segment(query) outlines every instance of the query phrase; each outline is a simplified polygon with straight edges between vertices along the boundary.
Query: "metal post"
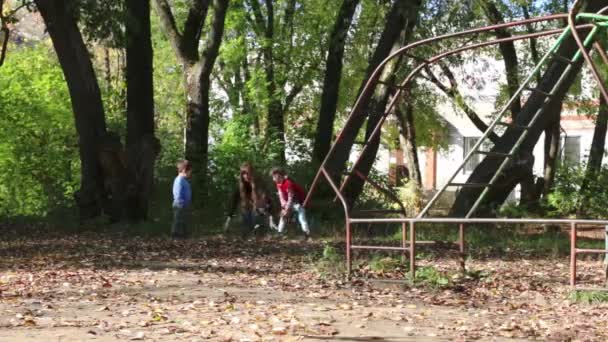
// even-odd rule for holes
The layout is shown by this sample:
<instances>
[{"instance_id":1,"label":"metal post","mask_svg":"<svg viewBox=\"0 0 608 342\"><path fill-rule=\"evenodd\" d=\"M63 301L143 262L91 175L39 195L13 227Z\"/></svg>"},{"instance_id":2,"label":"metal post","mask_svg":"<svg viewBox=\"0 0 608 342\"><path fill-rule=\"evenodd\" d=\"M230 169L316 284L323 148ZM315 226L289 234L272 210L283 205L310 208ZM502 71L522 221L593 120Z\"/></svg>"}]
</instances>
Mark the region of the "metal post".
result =
<instances>
[{"instance_id":1,"label":"metal post","mask_svg":"<svg viewBox=\"0 0 608 342\"><path fill-rule=\"evenodd\" d=\"M352 270L351 247L352 238L351 235L351 225L350 220L347 216L346 221L346 254L347 272L347 276L350 278Z\"/></svg>"},{"instance_id":2,"label":"metal post","mask_svg":"<svg viewBox=\"0 0 608 342\"><path fill-rule=\"evenodd\" d=\"M415 281L415 274L416 270L415 261L415 223L412 221L410 221L410 246L409 250L410 254L410 273L412 281L412 282Z\"/></svg>"},{"instance_id":3,"label":"metal post","mask_svg":"<svg viewBox=\"0 0 608 342\"><path fill-rule=\"evenodd\" d=\"M605 280L607 280L608 282L608 252L605 256L604 260L604 264ZM608 250L608 225L606 225L605 228L605 250Z\"/></svg>"},{"instance_id":4,"label":"metal post","mask_svg":"<svg viewBox=\"0 0 608 342\"><path fill-rule=\"evenodd\" d=\"M402 243L403 251L402 253L404 262L405 262L407 254L406 252L407 244L407 226L405 222L403 222L402 225Z\"/></svg>"},{"instance_id":5,"label":"metal post","mask_svg":"<svg viewBox=\"0 0 608 342\"><path fill-rule=\"evenodd\" d=\"M465 264L465 228L463 223L462 223L460 224L459 225L459 245L460 265L461 271L463 275L464 275L466 271Z\"/></svg>"},{"instance_id":6,"label":"metal post","mask_svg":"<svg viewBox=\"0 0 608 342\"><path fill-rule=\"evenodd\" d=\"M573 288L576 284L576 223L572 222L571 225L571 231L570 242L571 240L570 249L570 284Z\"/></svg>"}]
</instances>

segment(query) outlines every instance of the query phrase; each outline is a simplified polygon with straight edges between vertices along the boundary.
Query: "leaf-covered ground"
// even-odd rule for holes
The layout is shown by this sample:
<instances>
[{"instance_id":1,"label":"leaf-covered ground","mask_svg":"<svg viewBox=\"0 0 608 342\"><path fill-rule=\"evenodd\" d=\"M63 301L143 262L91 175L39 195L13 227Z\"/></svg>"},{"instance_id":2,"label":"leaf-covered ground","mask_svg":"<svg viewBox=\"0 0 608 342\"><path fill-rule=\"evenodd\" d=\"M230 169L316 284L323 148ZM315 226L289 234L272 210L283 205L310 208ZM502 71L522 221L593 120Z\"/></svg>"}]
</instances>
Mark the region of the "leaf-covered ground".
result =
<instances>
[{"instance_id":1,"label":"leaf-covered ground","mask_svg":"<svg viewBox=\"0 0 608 342\"><path fill-rule=\"evenodd\" d=\"M0 341L154 340L158 341L187 340L252 341L281 340L387 340L391 341L446 340L557 340L608 341L608 304L574 304L569 296L567 258L529 259L505 255L503 259L468 260L469 276L460 278L455 271L458 263L450 257L420 260L421 266L430 266L443 277L435 286L421 284L414 286L360 279L364 277L403 278L399 268L388 271L363 266L358 277L349 281L320 272L313 266L323 250L322 243L270 239L244 242L218 238L175 242L165 239L128 238L115 235L85 234L68 237L39 234L21 238L14 234L0 239ZM581 280L602 284L601 262L589 260L579 262Z\"/></svg>"}]
</instances>

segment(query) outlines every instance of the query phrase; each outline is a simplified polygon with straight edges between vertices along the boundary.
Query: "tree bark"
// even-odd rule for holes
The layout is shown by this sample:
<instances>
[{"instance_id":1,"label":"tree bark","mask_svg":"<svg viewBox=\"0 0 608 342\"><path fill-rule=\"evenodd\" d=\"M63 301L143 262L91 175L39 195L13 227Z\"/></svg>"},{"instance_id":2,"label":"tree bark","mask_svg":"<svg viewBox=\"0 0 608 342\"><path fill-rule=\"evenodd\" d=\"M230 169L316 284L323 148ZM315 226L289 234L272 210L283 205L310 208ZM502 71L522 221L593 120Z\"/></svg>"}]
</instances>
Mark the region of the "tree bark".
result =
<instances>
[{"instance_id":1,"label":"tree bark","mask_svg":"<svg viewBox=\"0 0 608 342\"><path fill-rule=\"evenodd\" d=\"M335 116L338 101L340 84L342 72L344 51L347 34L352 22L355 10L360 0L345 0L343 1L330 36L330 40L326 62L326 66L321 101L319 116L315 137L313 153L313 161L319 164L322 162L330 148L333 134Z\"/></svg>"},{"instance_id":2,"label":"tree bark","mask_svg":"<svg viewBox=\"0 0 608 342\"><path fill-rule=\"evenodd\" d=\"M543 189L542 194L544 197L549 194L553 186L557 164L559 156L560 140L560 127L561 103L556 107L556 116L545 130L544 159Z\"/></svg>"},{"instance_id":3,"label":"tree bark","mask_svg":"<svg viewBox=\"0 0 608 342\"><path fill-rule=\"evenodd\" d=\"M515 47L513 42L503 42L499 44L499 49L504 60L508 89L510 99L516 93L519 86L518 73L518 61ZM504 23L504 18L493 1L482 1L484 11L491 24L497 24ZM521 110L521 101L519 97L513 103L510 108L513 120L518 114ZM511 37L511 35L506 28L493 30L498 39Z\"/></svg>"},{"instance_id":4,"label":"tree bark","mask_svg":"<svg viewBox=\"0 0 608 342\"><path fill-rule=\"evenodd\" d=\"M422 208L422 179L417 149L415 125L414 124L414 108L409 102L403 110L396 110L395 113L399 127L399 138L401 148L404 152L407 167L409 172L410 182L413 182L414 188L413 190L417 193L416 198L416 202L414 205L414 211L411 216L414 216L418 214Z\"/></svg>"},{"instance_id":5,"label":"tree bark","mask_svg":"<svg viewBox=\"0 0 608 342\"><path fill-rule=\"evenodd\" d=\"M420 7L420 0L410 0L408 1L394 1L392 6L385 20L385 26L367 68L366 77L359 90L360 95L365 84L373 72L377 67L391 52L402 33L403 29L406 25L413 27ZM326 165L327 170L337 184L340 179L340 175L345 168L353 145L358 134L368 114L372 112L371 102L375 96L377 100L376 92L370 92L364 98L360 98L359 100L363 109L355 113L350 119L348 125L344 127L341 133L336 139L334 150ZM379 142L378 139L370 146L374 156ZM370 114L371 121L368 122L368 127L373 126L373 119L377 122L376 118L378 114L374 115ZM385 92L381 89L383 85L376 85L381 92ZM412 18L413 23L410 23L407 18Z\"/></svg>"},{"instance_id":6,"label":"tree bark","mask_svg":"<svg viewBox=\"0 0 608 342\"><path fill-rule=\"evenodd\" d=\"M586 169L585 177L581 186L581 193L585 194L591 180L601 171L603 156L605 152L605 145L608 126L608 107L606 101L600 93L599 98L599 107L593 136ZM583 198L579 206L578 212L582 212L589 198Z\"/></svg>"},{"instance_id":7,"label":"tree bark","mask_svg":"<svg viewBox=\"0 0 608 342\"><path fill-rule=\"evenodd\" d=\"M552 114L546 110L531 127L528 134L521 144L518 155L507 169L502 174L496 183L489 191L484 201L475 214L475 216L493 216L493 210L505 200L513 188L531 168L533 161L532 151L542 132L546 127ZM464 188L459 192L451 209L450 216L465 216L483 189L477 188ZM471 183L488 183L496 172L502 160L494 157L486 157L475 169L467 181ZM530 95L518 117L514 121L517 125L526 126L545 100L545 95L536 92ZM549 65L541 80L538 88L545 92L549 92L556 83L566 67L565 63L555 61ZM516 127L509 127L491 151L506 153L512 148L520 135L520 129ZM557 90L552 101L560 101L580 71L583 61L579 60L573 67L572 71ZM572 58L578 49L573 39L569 38L562 43L557 53L568 58ZM607 4L607 0L590 0L587 4L586 11L595 12ZM581 30L581 35L586 35L589 30Z\"/></svg>"},{"instance_id":8,"label":"tree bark","mask_svg":"<svg viewBox=\"0 0 608 342\"><path fill-rule=\"evenodd\" d=\"M380 78L383 84L377 86L373 95L366 107L368 115L365 138L367 140L372 137L372 133L377 124L381 120L392 92L388 84L395 84L395 74L401 63L401 58L397 58L386 65ZM397 28L400 28L400 32L395 38L391 52L406 44L409 39L416 24L420 7L420 1L415 0L410 2L404 1L399 3L400 8ZM354 165L353 169L358 171L366 177L370 172L376 159L377 152L380 145L380 134L378 134L372 139L368 141L368 148L365 154L362 154L358 165ZM362 192L365 182L359 177L350 177L346 179L344 186L344 193L347 199L349 207L352 207Z\"/></svg>"},{"instance_id":9,"label":"tree bark","mask_svg":"<svg viewBox=\"0 0 608 342\"><path fill-rule=\"evenodd\" d=\"M149 0L128 0L126 4L127 15L126 26L126 35L127 41L126 54L127 112L127 129L126 146L128 153L129 185L128 192L127 213L129 220L135 222L147 219L148 203L152 191L154 176L154 165L156 157L160 149L160 143L154 134L153 60L150 19L150 5Z\"/></svg>"},{"instance_id":10,"label":"tree bark","mask_svg":"<svg viewBox=\"0 0 608 342\"><path fill-rule=\"evenodd\" d=\"M229 0L213 0L213 17L209 33L204 45L202 53L199 54L198 48L202 30L208 11L209 1L199 0L194 1L189 9L187 18L182 34L178 29L169 4L166 0L153 0L164 30L172 45L175 53L184 70L184 82L187 100L186 111L185 157L193 162L193 186L206 198L206 176L208 160L209 114L209 105L210 75L218 55L224 28L224 23Z\"/></svg>"},{"instance_id":11,"label":"tree bark","mask_svg":"<svg viewBox=\"0 0 608 342\"><path fill-rule=\"evenodd\" d=\"M102 211L102 201L104 190L104 181L98 156L99 148L102 140L106 134L106 126L103 106L98 82L85 44L76 22L75 16L67 0L35 0L36 5L44 21L52 41L68 86L79 140L79 148L81 164L81 180L80 189L75 193L81 219L91 218L100 215Z\"/></svg>"},{"instance_id":12,"label":"tree bark","mask_svg":"<svg viewBox=\"0 0 608 342\"><path fill-rule=\"evenodd\" d=\"M608 106L603 96L599 95L599 108L597 116L595 128L587 164L587 172L598 172L601 168L604 152L605 154L605 147L608 119Z\"/></svg>"},{"instance_id":13,"label":"tree bark","mask_svg":"<svg viewBox=\"0 0 608 342\"><path fill-rule=\"evenodd\" d=\"M422 188L422 179L417 149L415 125L414 124L414 107L408 104L403 112L404 113L397 112L397 116L400 127L401 144L405 153L405 158L409 171L411 180L415 182L416 186L420 189Z\"/></svg>"}]
</instances>

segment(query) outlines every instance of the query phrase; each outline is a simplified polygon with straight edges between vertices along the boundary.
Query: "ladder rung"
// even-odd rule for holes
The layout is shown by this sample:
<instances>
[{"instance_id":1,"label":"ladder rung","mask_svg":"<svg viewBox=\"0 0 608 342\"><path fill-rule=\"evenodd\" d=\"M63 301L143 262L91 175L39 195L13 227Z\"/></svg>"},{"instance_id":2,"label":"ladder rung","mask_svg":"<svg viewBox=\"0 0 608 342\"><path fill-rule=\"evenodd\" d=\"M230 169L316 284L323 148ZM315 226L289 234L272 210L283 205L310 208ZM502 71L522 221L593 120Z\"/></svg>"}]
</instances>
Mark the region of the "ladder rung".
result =
<instances>
[{"instance_id":1,"label":"ladder rung","mask_svg":"<svg viewBox=\"0 0 608 342\"><path fill-rule=\"evenodd\" d=\"M534 92L536 92L543 95L547 97L551 97L553 95L537 88L533 88L527 87L523 89Z\"/></svg>"},{"instance_id":2,"label":"ladder rung","mask_svg":"<svg viewBox=\"0 0 608 342\"><path fill-rule=\"evenodd\" d=\"M498 122L497 125L508 127L516 128L519 129L526 130L530 128L529 126L525 126L519 125L513 123L503 122Z\"/></svg>"},{"instance_id":3,"label":"ladder rung","mask_svg":"<svg viewBox=\"0 0 608 342\"><path fill-rule=\"evenodd\" d=\"M568 59L568 58L558 54L554 52L552 55L555 60L569 64L573 64L574 62L570 59Z\"/></svg>"},{"instance_id":4,"label":"ladder rung","mask_svg":"<svg viewBox=\"0 0 608 342\"><path fill-rule=\"evenodd\" d=\"M488 187L491 185L488 183L449 183L448 186L465 187L481 187L486 188L484 187Z\"/></svg>"},{"instance_id":5,"label":"ladder rung","mask_svg":"<svg viewBox=\"0 0 608 342\"><path fill-rule=\"evenodd\" d=\"M499 152L483 151L475 151L475 153L489 156L500 157L510 157L511 155L512 154Z\"/></svg>"}]
</instances>

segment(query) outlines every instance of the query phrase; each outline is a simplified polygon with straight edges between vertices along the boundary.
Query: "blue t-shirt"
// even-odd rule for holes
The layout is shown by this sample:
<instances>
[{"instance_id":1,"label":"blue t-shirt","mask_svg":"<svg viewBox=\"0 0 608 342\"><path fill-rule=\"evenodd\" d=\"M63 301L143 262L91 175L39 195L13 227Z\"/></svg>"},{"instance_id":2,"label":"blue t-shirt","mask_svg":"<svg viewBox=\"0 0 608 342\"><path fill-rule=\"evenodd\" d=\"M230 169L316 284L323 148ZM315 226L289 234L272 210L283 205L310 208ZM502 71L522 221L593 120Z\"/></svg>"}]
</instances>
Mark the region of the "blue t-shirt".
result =
<instances>
[{"instance_id":1,"label":"blue t-shirt","mask_svg":"<svg viewBox=\"0 0 608 342\"><path fill-rule=\"evenodd\" d=\"M173 185L173 199L174 197L173 206L175 207L182 208L190 206L192 199L192 195L191 188L190 184L186 178L180 175L175 178Z\"/></svg>"}]
</instances>

